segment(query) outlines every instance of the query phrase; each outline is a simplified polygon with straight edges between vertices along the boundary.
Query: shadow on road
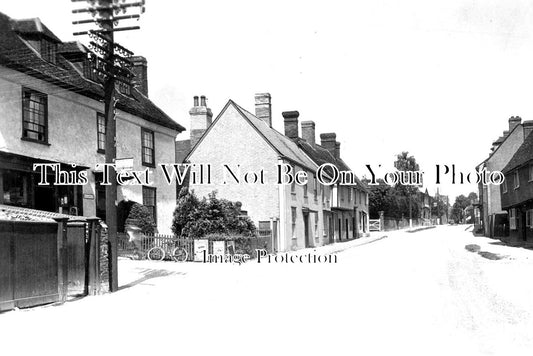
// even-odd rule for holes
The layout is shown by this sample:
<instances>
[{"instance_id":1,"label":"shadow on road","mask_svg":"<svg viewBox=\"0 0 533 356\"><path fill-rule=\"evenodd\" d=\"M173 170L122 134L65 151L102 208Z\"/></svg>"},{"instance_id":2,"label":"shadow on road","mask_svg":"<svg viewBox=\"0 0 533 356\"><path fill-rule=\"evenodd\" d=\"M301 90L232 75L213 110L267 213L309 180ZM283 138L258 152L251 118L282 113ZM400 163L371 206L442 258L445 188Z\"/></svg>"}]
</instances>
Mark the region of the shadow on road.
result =
<instances>
[{"instance_id":1,"label":"shadow on road","mask_svg":"<svg viewBox=\"0 0 533 356\"><path fill-rule=\"evenodd\" d=\"M170 271L162 269L153 269L147 268L145 269L140 269L138 273L141 277L133 281L119 287L119 290L123 290L137 285L151 279L155 278L172 276L179 275L183 275L187 274L183 272Z\"/></svg>"}]
</instances>

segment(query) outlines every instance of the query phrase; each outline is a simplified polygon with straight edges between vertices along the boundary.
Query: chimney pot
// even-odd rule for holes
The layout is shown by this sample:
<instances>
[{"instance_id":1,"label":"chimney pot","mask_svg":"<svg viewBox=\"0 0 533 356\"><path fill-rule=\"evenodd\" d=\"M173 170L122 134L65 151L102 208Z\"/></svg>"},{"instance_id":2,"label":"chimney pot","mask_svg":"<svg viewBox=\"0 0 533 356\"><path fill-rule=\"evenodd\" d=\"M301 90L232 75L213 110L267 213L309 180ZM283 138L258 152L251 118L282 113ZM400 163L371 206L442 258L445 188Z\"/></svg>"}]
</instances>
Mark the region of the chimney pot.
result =
<instances>
[{"instance_id":1,"label":"chimney pot","mask_svg":"<svg viewBox=\"0 0 533 356\"><path fill-rule=\"evenodd\" d=\"M315 145L315 123L312 121L303 121L301 124L302 133L302 137L305 141L311 145Z\"/></svg>"},{"instance_id":2,"label":"chimney pot","mask_svg":"<svg viewBox=\"0 0 533 356\"><path fill-rule=\"evenodd\" d=\"M336 134L334 133L324 133L320 135L321 141L321 146L329 151L330 154L334 157L335 157L336 145Z\"/></svg>"},{"instance_id":3,"label":"chimney pot","mask_svg":"<svg viewBox=\"0 0 533 356\"><path fill-rule=\"evenodd\" d=\"M336 142L335 145L335 158L338 159L340 158L340 144L341 146L340 142Z\"/></svg>"},{"instance_id":4,"label":"chimney pot","mask_svg":"<svg viewBox=\"0 0 533 356\"><path fill-rule=\"evenodd\" d=\"M256 93L255 96L255 116L260 119L264 121L270 127L272 127L271 98L271 95L268 93Z\"/></svg>"},{"instance_id":5,"label":"chimney pot","mask_svg":"<svg viewBox=\"0 0 533 356\"><path fill-rule=\"evenodd\" d=\"M206 97L201 95L200 100L200 105L198 105L198 96L194 96L194 107L190 109L189 114L190 114L191 124L190 133L191 147L194 147L203 135L212 122L212 113L211 109L206 107Z\"/></svg>"},{"instance_id":6,"label":"chimney pot","mask_svg":"<svg viewBox=\"0 0 533 356\"><path fill-rule=\"evenodd\" d=\"M282 116L284 117L285 136L293 140L298 138L298 122L299 112L297 111L285 111L287 112L282 112Z\"/></svg>"},{"instance_id":7,"label":"chimney pot","mask_svg":"<svg viewBox=\"0 0 533 356\"><path fill-rule=\"evenodd\" d=\"M509 124L509 132L510 132L517 126L521 124L522 119L518 116L513 116L508 119Z\"/></svg>"},{"instance_id":8,"label":"chimney pot","mask_svg":"<svg viewBox=\"0 0 533 356\"><path fill-rule=\"evenodd\" d=\"M532 131L533 133L533 122L532 120L528 120L523 122L524 134L524 138L527 138Z\"/></svg>"},{"instance_id":9,"label":"chimney pot","mask_svg":"<svg viewBox=\"0 0 533 356\"><path fill-rule=\"evenodd\" d=\"M136 89L147 97L148 97L148 88L147 65L147 61L145 57L141 56L134 56L129 59L133 62L132 71L135 76Z\"/></svg>"}]
</instances>

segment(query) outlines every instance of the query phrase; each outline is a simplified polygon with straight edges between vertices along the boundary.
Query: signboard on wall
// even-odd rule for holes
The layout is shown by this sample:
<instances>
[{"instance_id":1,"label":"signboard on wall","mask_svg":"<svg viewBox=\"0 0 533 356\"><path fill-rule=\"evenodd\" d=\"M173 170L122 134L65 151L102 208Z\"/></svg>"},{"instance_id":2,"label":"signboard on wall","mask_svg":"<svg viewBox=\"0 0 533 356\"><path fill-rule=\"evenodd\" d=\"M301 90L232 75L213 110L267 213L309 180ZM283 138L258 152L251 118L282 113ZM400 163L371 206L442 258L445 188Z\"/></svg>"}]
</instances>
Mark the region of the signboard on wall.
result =
<instances>
[{"instance_id":1,"label":"signboard on wall","mask_svg":"<svg viewBox=\"0 0 533 356\"><path fill-rule=\"evenodd\" d=\"M208 251L208 240L202 239L198 239L200 240L194 240L194 260L195 262L199 262L203 261L204 257L204 250L207 255Z\"/></svg>"},{"instance_id":2,"label":"signboard on wall","mask_svg":"<svg viewBox=\"0 0 533 356\"><path fill-rule=\"evenodd\" d=\"M225 254L225 241L213 241L213 254L216 255L224 256Z\"/></svg>"}]
</instances>

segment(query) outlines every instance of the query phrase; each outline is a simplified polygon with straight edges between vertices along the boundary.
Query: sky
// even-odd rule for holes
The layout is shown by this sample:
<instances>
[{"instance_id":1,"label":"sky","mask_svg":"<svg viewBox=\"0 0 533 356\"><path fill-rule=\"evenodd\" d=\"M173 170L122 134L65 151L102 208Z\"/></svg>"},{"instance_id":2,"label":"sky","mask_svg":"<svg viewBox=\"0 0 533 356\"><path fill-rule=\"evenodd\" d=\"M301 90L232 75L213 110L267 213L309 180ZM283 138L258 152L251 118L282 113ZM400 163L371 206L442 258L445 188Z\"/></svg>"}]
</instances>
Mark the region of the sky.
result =
<instances>
[{"instance_id":1,"label":"sky","mask_svg":"<svg viewBox=\"0 0 533 356\"><path fill-rule=\"evenodd\" d=\"M533 2L525 0L450 0L296 1L207 0L191 1L148 0L141 21L124 25L141 25L141 30L116 34L117 41L148 61L149 96L166 113L186 128L190 125L188 112L192 105L194 95L206 95L215 117L230 98L254 113L254 93L269 92L272 96L273 126L283 133L282 111L299 110L301 120L315 120L318 141L320 133L336 131L343 158L359 176L370 175L365 165L370 164L379 177L390 171L396 154L406 150L415 157L425 175L424 181L431 194L436 190L436 165L455 165L457 172L469 173L489 155L491 145L508 127L508 117L519 115L524 120L533 120ZM81 29L70 23L76 18L71 9L85 6L84 2L73 3L69 0L19 0L1 2L0 11L14 18L38 17L63 41L78 40L87 45L88 37L74 37L72 33ZM451 184L451 175L445 175L439 187L440 193L454 196L478 190L474 184ZM188 139L188 130L177 138Z\"/></svg>"}]
</instances>

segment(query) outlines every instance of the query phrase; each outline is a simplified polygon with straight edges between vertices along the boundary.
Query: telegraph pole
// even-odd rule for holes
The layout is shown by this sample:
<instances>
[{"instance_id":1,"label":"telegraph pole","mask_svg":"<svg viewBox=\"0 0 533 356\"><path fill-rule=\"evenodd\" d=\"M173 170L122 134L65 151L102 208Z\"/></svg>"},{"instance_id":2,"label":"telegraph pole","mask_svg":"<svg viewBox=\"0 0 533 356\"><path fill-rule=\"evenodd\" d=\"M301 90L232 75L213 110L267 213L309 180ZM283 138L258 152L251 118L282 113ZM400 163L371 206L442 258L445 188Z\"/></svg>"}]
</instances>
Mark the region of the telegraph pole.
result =
<instances>
[{"instance_id":1,"label":"telegraph pole","mask_svg":"<svg viewBox=\"0 0 533 356\"><path fill-rule=\"evenodd\" d=\"M116 161L116 122L115 109L116 99L115 86L117 81L132 86L133 75L130 70L132 64L128 59L133 53L115 42L114 32L139 29L139 26L115 27L122 20L139 19L141 14L125 15L129 8L140 8L140 13L144 12L145 1L128 2L127 0L70 0L74 3L84 1L88 4L87 8L72 10L73 14L90 14L93 18L73 21L74 25L95 24L99 27L91 30L74 32L74 35L88 35L92 40L89 47L96 53L91 58L95 70L101 78L104 90L105 120L105 163L114 165ZM110 167L110 184L105 186L106 206L106 223L108 227L109 291L114 292L118 290L118 259L117 236L117 184L114 166Z\"/></svg>"}]
</instances>

